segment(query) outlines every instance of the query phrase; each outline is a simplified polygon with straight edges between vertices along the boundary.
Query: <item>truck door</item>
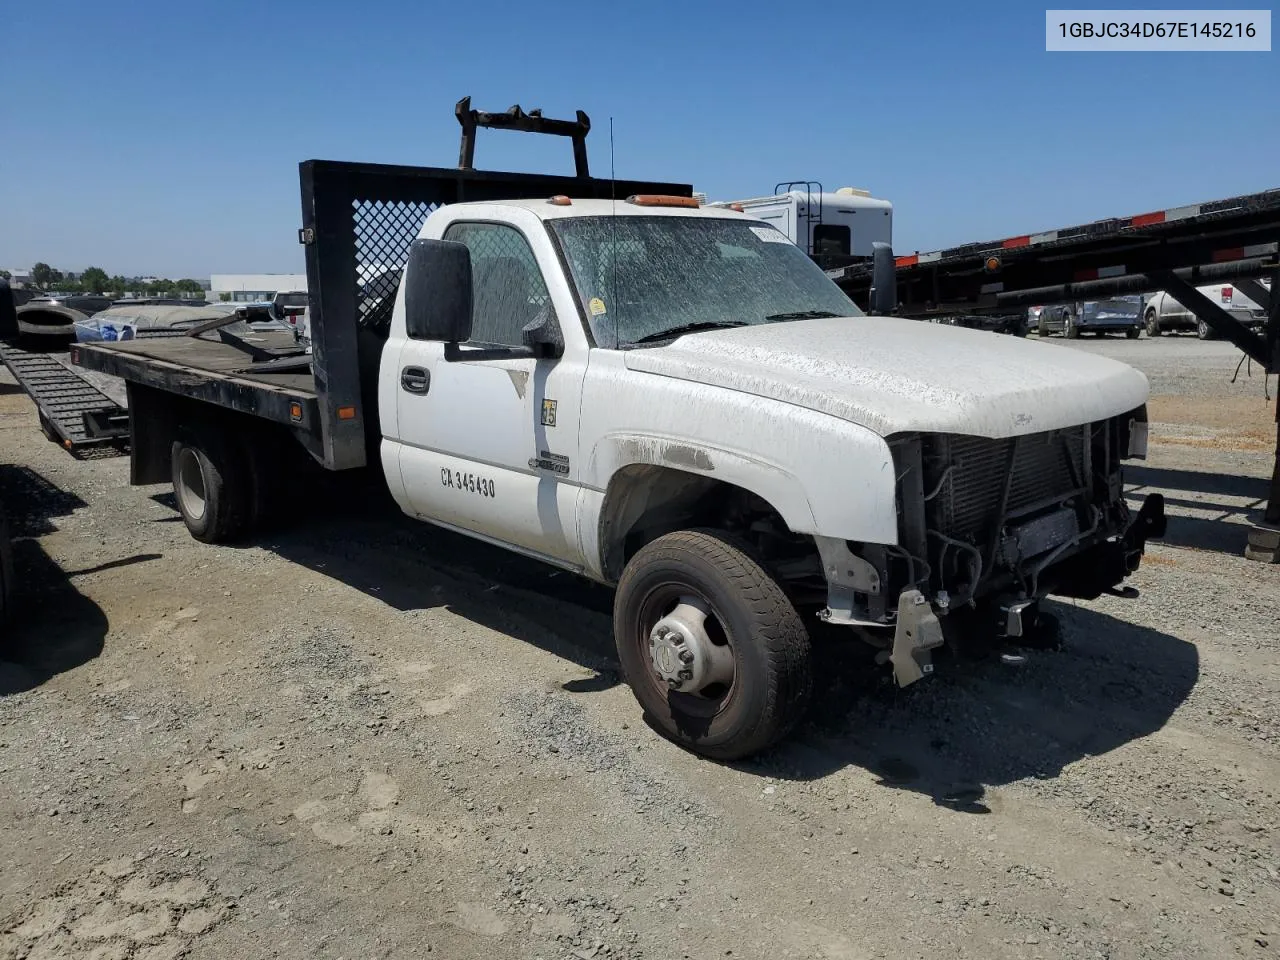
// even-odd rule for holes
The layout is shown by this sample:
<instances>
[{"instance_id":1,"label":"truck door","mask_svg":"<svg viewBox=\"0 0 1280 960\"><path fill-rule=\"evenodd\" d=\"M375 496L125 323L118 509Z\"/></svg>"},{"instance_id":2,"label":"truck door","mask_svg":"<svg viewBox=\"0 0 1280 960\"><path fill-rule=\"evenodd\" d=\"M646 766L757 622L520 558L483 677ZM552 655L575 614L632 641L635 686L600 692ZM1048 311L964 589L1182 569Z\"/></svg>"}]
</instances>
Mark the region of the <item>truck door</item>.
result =
<instances>
[{"instance_id":1,"label":"truck door","mask_svg":"<svg viewBox=\"0 0 1280 960\"><path fill-rule=\"evenodd\" d=\"M575 565L582 563L576 527L578 422L586 357L583 349L567 349L562 358L445 361L442 344L406 339L400 350L397 412L401 476L410 509L421 517ZM522 328L546 309L555 312L542 269L524 233L509 224L459 221L449 226L443 239L465 243L471 250L473 278L473 346L522 346Z\"/></svg>"}]
</instances>

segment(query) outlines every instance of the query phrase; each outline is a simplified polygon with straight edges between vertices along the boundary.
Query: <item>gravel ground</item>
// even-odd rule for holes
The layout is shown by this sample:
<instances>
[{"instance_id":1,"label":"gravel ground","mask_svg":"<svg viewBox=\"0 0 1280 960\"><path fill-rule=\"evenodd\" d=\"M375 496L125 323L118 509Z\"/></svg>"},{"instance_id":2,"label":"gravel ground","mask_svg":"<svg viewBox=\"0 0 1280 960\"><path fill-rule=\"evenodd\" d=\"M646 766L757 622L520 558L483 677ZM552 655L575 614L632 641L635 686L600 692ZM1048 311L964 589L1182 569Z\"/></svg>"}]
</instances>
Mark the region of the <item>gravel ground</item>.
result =
<instances>
[{"instance_id":1,"label":"gravel ground","mask_svg":"<svg viewBox=\"0 0 1280 960\"><path fill-rule=\"evenodd\" d=\"M787 743L752 763L719 766L684 753L649 731L614 671L606 592L516 557L398 519L381 506L328 508L315 526L283 530L242 549L202 546L186 536L166 487L129 488L125 459L74 460L40 436L29 400L0 383L0 489L15 514L17 563L28 595L0 681L0 957L175 958L179 957L806 958L1067 958L1266 957L1280 949L1280 704L1277 569L1243 560L1244 523L1263 506L1275 427L1260 376L1229 383L1238 356L1228 346L1188 339L1081 341L1068 347L1116 355L1149 371L1155 392L1152 458L1129 473L1137 491L1164 490L1172 513L1168 543L1151 547L1133 598L1057 604L1068 644L1016 667L990 661L955 663L905 692L833 648L813 718Z\"/></svg>"}]
</instances>

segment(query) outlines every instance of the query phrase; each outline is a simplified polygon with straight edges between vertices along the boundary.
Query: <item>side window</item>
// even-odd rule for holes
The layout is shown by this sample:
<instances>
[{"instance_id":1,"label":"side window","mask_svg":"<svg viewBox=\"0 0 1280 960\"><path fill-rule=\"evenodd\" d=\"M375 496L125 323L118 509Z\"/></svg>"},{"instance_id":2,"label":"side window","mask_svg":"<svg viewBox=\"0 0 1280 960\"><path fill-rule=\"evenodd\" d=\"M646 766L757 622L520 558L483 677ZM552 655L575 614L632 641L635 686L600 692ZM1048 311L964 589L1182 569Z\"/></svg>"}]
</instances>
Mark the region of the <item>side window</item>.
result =
<instances>
[{"instance_id":1,"label":"side window","mask_svg":"<svg viewBox=\"0 0 1280 960\"><path fill-rule=\"evenodd\" d=\"M463 243L470 249L473 284L473 319L472 342L505 346L522 346L522 329L537 319L542 311L552 309L546 285L531 248L519 230L506 225L483 223L455 223L446 230L443 239Z\"/></svg>"}]
</instances>

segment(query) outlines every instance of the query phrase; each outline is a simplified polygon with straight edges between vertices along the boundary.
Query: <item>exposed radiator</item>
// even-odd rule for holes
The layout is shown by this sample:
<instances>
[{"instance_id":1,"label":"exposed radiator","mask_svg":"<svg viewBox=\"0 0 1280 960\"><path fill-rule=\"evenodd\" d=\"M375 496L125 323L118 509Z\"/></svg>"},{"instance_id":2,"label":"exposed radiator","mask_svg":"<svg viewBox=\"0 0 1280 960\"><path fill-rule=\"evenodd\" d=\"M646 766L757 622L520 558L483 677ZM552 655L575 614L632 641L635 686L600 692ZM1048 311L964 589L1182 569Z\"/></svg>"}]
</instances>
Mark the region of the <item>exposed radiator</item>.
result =
<instances>
[{"instance_id":1,"label":"exposed radiator","mask_svg":"<svg viewBox=\"0 0 1280 960\"><path fill-rule=\"evenodd\" d=\"M926 490L939 490L928 506L930 525L952 537L976 543L987 543L998 526L1000 506L1007 478L1012 470L1006 514L1016 513L1074 493L1087 485L1088 475L1085 448L1087 427L1083 425L1014 439L996 440L963 436L925 435L923 449Z\"/></svg>"}]
</instances>

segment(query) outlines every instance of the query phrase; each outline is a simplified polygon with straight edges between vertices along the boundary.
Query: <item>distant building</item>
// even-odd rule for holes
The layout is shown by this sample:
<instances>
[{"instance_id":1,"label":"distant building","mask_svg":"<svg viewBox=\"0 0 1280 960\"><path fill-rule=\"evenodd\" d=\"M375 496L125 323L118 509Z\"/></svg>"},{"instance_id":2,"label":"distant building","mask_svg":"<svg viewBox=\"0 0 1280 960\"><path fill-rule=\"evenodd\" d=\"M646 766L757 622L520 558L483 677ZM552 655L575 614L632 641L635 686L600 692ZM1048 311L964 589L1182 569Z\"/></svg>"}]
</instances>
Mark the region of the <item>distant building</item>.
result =
<instances>
[{"instance_id":1,"label":"distant building","mask_svg":"<svg viewBox=\"0 0 1280 960\"><path fill-rule=\"evenodd\" d=\"M15 285L31 283L30 268L4 268L10 275L10 282Z\"/></svg>"},{"instance_id":2,"label":"distant building","mask_svg":"<svg viewBox=\"0 0 1280 960\"><path fill-rule=\"evenodd\" d=\"M229 294L232 302L251 302L269 300L278 292L287 291L307 291L307 279L305 274L260 274L258 275L212 275L210 279L210 300L220 300L224 294Z\"/></svg>"}]
</instances>

